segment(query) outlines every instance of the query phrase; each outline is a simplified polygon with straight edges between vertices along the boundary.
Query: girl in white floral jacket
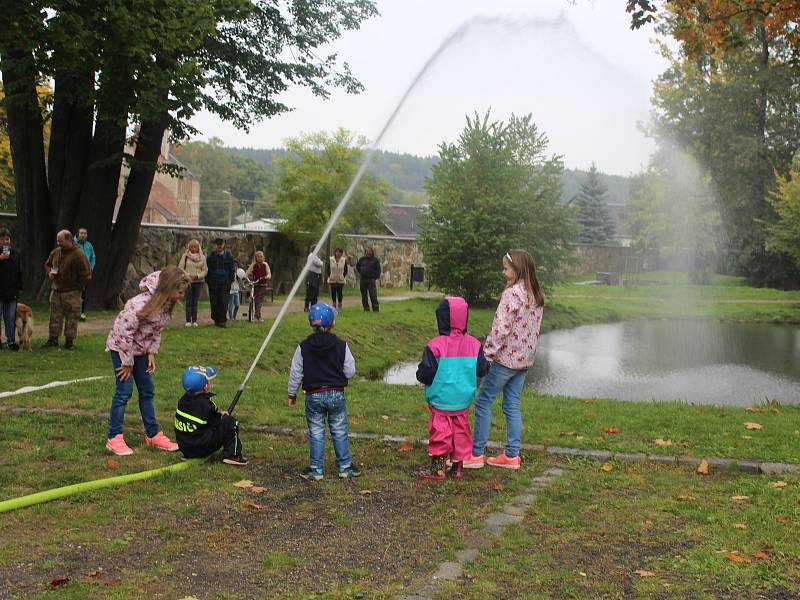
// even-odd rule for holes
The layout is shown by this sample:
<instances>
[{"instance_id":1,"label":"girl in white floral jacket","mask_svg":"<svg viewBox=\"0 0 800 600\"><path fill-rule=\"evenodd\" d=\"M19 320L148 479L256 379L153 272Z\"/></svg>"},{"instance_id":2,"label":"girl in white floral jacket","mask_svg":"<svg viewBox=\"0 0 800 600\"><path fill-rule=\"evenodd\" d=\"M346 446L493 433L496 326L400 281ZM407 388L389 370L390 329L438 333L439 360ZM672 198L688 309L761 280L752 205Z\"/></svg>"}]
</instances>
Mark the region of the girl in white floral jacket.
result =
<instances>
[{"instance_id":1,"label":"girl in white floral jacket","mask_svg":"<svg viewBox=\"0 0 800 600\"><path fill-rule=\"evenodd\" d=\"M170 452L177 450L178 446L164 435L156 421L154 403L154 386L152 374L155 370L155 357L159 348L161 331L171 316L177 301L184 296L189 280L184 271L177 267L171 266L146 276L139 284L141 293L128 301L115 320L107 340L106 349L110 351L116 377L116 391L112 399L106 448L115 454L122 456L133 454L123 438L123 429L125 408L132 395L132 388L135 381L139 395L139 406L145 428L145 443Z\"/></svg>"},{"instance_id":2,"label":"girl in white floral jacket","mask_svg":"<svg viewBox=\"0 0 800 600\"><path fill-rule=\"evenodd\" d=\"M528 369L533 365L539 338L544 302L544 297L537 279L533 260L526 250L510 250L503 258L503 273L507 282L494 318L491 331L484 344L484 355L491 364L489 373L482 381L475 404L472 457L464 461L463 468L480 468L484 466L484 452L491 424L492 405L499 392L503 391L503 411L506 417L507 433L505 452L486 461L489 465L519 470L521 463L519 454L522 425L520 406L520 395Z\"/></svg>"}]
</instances>

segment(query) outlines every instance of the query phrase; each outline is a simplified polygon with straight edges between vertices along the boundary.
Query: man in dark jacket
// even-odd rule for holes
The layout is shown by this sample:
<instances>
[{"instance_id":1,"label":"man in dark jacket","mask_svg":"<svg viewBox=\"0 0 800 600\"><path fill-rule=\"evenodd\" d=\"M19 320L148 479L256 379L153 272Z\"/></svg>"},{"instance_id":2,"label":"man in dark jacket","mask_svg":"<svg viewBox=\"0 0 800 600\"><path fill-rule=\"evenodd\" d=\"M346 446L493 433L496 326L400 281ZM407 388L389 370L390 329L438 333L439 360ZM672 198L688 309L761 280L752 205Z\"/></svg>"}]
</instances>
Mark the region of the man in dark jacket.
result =
<instances>
[{"instance_id":1,"label":"man in dark jacket","mask_svg":"<svg viewBox=\"0 0 800 600\"><path fill-rule=\"evenodd\" d=\"M360 277L360 289L363 309L370 312L370 302L374 313L379 311L379 304L377 296L376 281L380 278L381 272L381 265L379 260L374 254L374 250L372 246L365 247L365 255L359 259L356 265L356 270ZM369 293L369 302L366 298Z\"/></svg>"},{"instance_id":2,"label":"man in dark jacket","mask_svg":"<svg viewBox=\"0 0 800 600\"><path fill-rule=\"evenodd\" d=\"M236 270L234 260L230 251L225 248L225 240L221 238L214 239L215 249L207 255L208 274L206 278L211 306L211 317L217 327L226 327L228 305L231 285L235 277Z\"/></svg>"},{"instance_id":3,"label":"man in dark jacket","mask_svg":"<svg viewBox=\"0 0 800 600\"><path fill-rule=\"evenodd\" d=\"M4 322L7 346L9 350L17 351L20 347L16 344L15 331L15 325L17 298L23 286L21 259L19 252L11 246L11 236L8 229L2 228L0 232L0 316ZM2 348L2 342L0 342L0 348Z\"/></svg>"},{"instance_id":4,"label":"man in dark jacket","mask_svg":"<svg viewBox=\"0 0 800 600\"><path fill-rule=\"evenodd\" d=\"M58 340L63 326L65 341L64 349L73 350L80 314L82 293L91 278L91 270L86 256L76 244L70 231L62 230L57 233L57 247L51 252L44 266L46 274L51 279L49 337L45 347L58 347Z\"/></svg>"}]
</instances>

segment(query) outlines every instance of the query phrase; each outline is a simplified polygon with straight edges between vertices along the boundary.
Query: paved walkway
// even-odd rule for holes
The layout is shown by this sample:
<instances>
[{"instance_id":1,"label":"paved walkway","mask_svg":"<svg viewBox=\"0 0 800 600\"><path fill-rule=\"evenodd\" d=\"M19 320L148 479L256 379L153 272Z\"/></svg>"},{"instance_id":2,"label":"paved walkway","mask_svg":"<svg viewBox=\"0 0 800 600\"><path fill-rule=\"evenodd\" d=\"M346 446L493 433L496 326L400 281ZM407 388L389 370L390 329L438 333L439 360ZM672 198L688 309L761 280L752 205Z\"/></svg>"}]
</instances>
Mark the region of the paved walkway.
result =
<instances>
[{"instance_id":1,"label":"paved walkway","mask_svg":"<svg viewBox=\"0 0 800 600\"><path fill-rule=\"evenodd\" d=\"M113 318L93 318L90 311L88 321L79 324L79 335L98 333L108 333L113 323ZM402 293L379 296L380 303L401 301L416 298L437 298L442 297L442 293L425 291L407 291ZM262 307L262 317L267 320L276 317L283 303L283 298L277 299L272 304L267 300ZM184 306L181 302L174 310L173 317L168 324L169 327L175 327L184 326ZM361 299L357 296L344 296L343 301L343 310L361 310ZM210 309L207 305L201 305L198 311L198 324L205 325L211 324ZM297 295L290 305L289 312L302 312L304 307L303 297ZM247 306L245 303L239 310L239 320L246 320ZM330 301L327 295L320 295L319 301ZM46 317L43 321L46 327Z\"/></svg>"}]
</instances>

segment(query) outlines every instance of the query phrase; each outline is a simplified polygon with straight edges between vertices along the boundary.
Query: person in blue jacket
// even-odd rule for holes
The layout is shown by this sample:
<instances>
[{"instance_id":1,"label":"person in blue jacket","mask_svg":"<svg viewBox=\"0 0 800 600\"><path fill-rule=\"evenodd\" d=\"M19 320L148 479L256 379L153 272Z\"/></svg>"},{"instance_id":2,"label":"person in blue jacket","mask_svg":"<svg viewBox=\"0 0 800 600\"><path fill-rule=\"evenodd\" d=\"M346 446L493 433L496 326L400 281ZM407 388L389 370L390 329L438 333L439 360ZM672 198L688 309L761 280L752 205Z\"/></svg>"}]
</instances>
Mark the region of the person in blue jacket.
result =
<instances>
[{"instance_id":1,"label":"person in blue jacket","mask_svg":"<svg viewBox=\"0 0 800 600\"><path fill-rule=\"evenodd\" d=\"M88 231L86 227L82 227L78 229L78 236L76 240L76 244L84 253L89 263L90 268L90 272L93 272L96 262L96 255L92 244L88 239ZM86 318L85 307L87 286L83 290L81 297L81 308L80 321L85 322Z\"/></svg>"}]
</instances>

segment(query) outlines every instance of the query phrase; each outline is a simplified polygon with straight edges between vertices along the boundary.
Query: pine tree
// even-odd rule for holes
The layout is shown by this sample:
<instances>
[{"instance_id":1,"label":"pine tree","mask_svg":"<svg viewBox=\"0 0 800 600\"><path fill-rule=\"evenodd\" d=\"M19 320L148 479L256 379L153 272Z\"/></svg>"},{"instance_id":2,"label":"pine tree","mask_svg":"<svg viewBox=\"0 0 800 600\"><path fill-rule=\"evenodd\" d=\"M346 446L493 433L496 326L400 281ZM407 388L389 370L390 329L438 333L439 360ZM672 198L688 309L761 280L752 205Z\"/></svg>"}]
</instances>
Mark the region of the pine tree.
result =
<instances>
[{"instance_id":1,"label":"pine tree","mask_svg":"<svg viewBox=\"0 0 800 600\"><path fill-rule=\"evenodd\" d=\"M582 184L577 198L579 231L579 242L584 243L601 243L609 241L613 236L615 229L614 224L609 213L605 196L608 188L600 181L595 164L592 163L586 183Z\"/></svg>"}]
</instances>

